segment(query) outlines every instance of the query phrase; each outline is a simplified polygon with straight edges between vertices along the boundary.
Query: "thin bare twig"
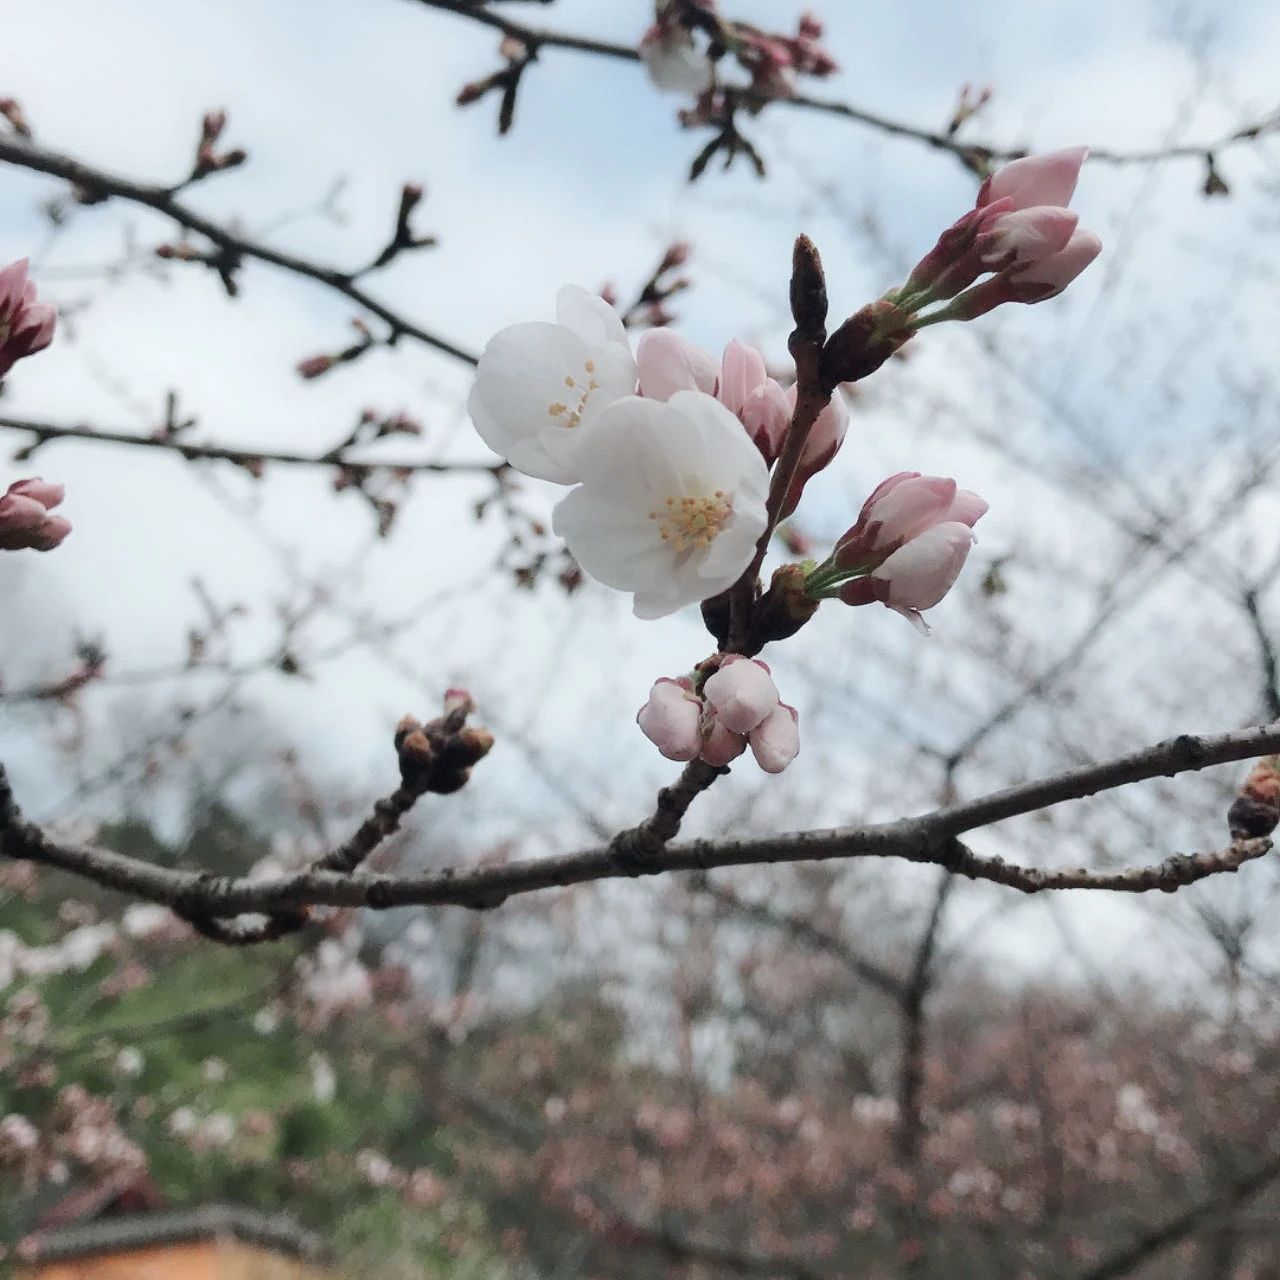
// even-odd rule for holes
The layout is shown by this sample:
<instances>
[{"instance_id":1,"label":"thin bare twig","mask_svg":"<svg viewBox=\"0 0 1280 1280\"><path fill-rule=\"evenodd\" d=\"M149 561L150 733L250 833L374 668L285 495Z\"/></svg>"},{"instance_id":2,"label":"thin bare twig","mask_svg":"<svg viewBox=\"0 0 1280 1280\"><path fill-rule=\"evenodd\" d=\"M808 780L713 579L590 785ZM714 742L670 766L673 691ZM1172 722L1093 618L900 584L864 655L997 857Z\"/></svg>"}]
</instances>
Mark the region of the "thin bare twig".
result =
<instances>
[{"instance_id":1,"label":"thin bare twig","mask_svg":"<svg viewBox=\"0 0 1280 1280\"><path fill-rule=\"evenodd\" d=\"M929 129L885 116L850 103L798 94L788 97L769 97L745 88L734 88L735 95L752 106L778 104L805 111L839 117L893 137L908 139L957 156L966 166L1012 159L1028 154L1029 147L964 140L948 132ZM423 6L454 14L494 29L535 49L559 49L638 64L640 54L635 46L538 27L500 15L483 4L460 0L415 0ZM1178 159L1209 161L1222 152L1280 130L1280 111L1273 111L1252 122L1206 142L1129 150L1100 147L1090 148L1090 160L1115 165L1145 164Z\"/></svg>"},{"instance_id":2,"label":"thin bare twig","mask_svg":"<svg viewBox=\"0 0 1280 1280\"><path fill-rule=\"evenodd\" d=\"M231 272L242 259L254 259L314 281L346 297L389 326L391 342L405 336L472 366L479 358L467 349L430 331L369 294L354 281L358 272L349 272L278 250L228 229L178 201L172 188L142 183L113 174L76 159L10 136L0 136L0 161L67 180L96 199L119 198L154 210L210 241L219 250L218 257Z\"/></svg>"}]
</instances>

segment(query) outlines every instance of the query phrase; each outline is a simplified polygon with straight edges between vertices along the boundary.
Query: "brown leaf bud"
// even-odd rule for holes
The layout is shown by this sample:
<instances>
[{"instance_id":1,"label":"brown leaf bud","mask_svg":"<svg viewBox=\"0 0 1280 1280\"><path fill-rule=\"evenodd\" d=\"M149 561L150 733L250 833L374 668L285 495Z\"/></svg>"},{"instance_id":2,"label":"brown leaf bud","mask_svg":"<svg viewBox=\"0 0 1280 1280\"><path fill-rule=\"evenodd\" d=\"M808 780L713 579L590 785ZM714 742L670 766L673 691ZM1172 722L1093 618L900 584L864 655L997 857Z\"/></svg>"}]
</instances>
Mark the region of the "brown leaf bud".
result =
<instances>
[{"instance_id":1,"label":"brown leaf bud","mask_svg":"<svg viewBox=\"0 0 1280 1280\"><path fill-rule=\"evenodd\" d=\"M1280 823L1280 756L1273 756L1256 762L1228 811L1228 824L1233 839L1269 837Z\"/></svg>"},{"instance_id":2,"label":"brown leaf bud","mask_svg":"<svg viewBox=\"0 0 1280 1280\"><path fill-rule=\"evenodd\" d=\"M825 328L828 311L828 303L824 271L818 249L806 235L801 235L795 240L790 288L790 303L797 336L809 341L821 342L825 336Z\"/></svg>"},{"instance_id":3,"label":"brown leaf bud","mask_svg":"<svg viewBox=\"0 0 1280 1280\"><path fill-rule=\"evenodd\" d=\"M823 384L833 389L840 383L857 381L872 374L913 336L905 327L909 317L892 304L883 300L868 305L847 319L828 340L822 353L821 370Z\"/></svg>"}]
</instances>

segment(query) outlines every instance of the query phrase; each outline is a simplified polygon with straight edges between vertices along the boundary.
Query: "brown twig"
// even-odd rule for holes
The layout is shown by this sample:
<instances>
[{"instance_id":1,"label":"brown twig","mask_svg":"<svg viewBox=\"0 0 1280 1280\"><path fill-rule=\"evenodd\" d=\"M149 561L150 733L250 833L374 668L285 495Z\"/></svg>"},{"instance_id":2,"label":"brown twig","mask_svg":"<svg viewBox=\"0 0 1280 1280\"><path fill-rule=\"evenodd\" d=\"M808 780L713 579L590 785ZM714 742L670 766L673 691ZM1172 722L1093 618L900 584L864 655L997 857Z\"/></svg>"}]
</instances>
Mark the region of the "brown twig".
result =
<instances>
[{"instance_id":1,"label":"brown twig","mask_svg":"<svg viewBox=\"0 0 1280 1280\"><path fill-rule=\"evenodd\" d=\"M755 107L775 103L804 111L834 116L894 137L908 139L956 156L966 167L1017 158L1028 153L1029 147L963 140L945 131L932 130L878 114L848 102L806 96L769 97L735 86L735 95ZM638 64L639 54L635 46L536 27L495 13L485 5L464 0L416 0L421 5L460 16L542 49L559 49ZM1280 111L1274 111L1208 142L1183 144L1169 147L1128 150L1092 146L1090 160L1113 165L1145 164L1178 159L1206 160L1227 150L1280 130Z\"/></svg>"},{"instance_id":2,"label":"brown twig","mask_svg":"<svg viewBox=\"0 0 1280 1280\"><path fill-rule=\"evenodd\" d=\"M474 462L441 462L401 459L357 461L332 453L312 454L256 449L243 449L209 443L199 444L182 437L165 434L146 436L118 429L62 424L36 419L0 416L0 428L28 433L36 438L14 456L19 460L25 460L48 443L64 440L134 447L175 453L189 461L204 460L229 462L256 473L265 463L317 467L357 467L365 471L422 472L439 474L498 475L506 470L506 464Z\"/></svg>"},{"instance_id":3,"label":"brown twig","mask_svg":"<svg viewBox=\"0 0 1280 1280\"><path fill-rule=\"evenodd\" d=\"M479 357L462 347L426 329L369 294L355 282L355 274L290 254L236 233L177 201L172 188L139 183L15 137L0 136L0 161L64 179L99 201L114 197L147 207L200 235L217 247L219 260L233 268L242 259L254 259L314 281L346 297L389 326L391 342L405 336L473 366Z\"/></svg>"}]
</instances>

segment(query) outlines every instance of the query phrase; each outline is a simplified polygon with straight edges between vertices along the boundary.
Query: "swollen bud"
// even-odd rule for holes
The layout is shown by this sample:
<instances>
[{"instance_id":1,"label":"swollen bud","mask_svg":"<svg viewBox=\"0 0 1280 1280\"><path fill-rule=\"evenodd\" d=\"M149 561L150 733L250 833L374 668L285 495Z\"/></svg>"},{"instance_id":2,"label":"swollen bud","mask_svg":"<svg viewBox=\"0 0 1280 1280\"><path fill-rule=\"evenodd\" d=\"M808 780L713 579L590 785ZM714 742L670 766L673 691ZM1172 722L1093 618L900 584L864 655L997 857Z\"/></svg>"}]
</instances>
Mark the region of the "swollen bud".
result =
<instances>
[{"instance_id":1,"label":"swollen bud","mask_svg":"<svg viewBox=\"0 0 1280 1280\"><path fill-rule=\"evenodd\" d=\"M801 629L819 609L820 601L806 594L804 584L807 576L814 568L813 561L784 565L775 571L769 589L759 602L755 615L756 630L761 643L789 638Z\"/></svg>"},{"instance_id":2,"label":"swollen bud","mask_svg":"<svg viewBox=\"0 0 1280 1280\"><path fill-rule=\"evenodd\" d=\"M434 763L434 752L430 742L422 729L413 729L399 742L397 750L401 777L406 787L421 788L431 779Z\"/></svg>"},{"instance_id":3,"label":"swollen bud","mask_svg":"<svg viewBox=\"0 0 1280 1280\"><path fill-rule=\"evenodd\" d=\"M1232 838L1236 840L1266 838L1280 825L1280 756L1273 756L1256 763L1228 811L1228 824Z\"/></svg>"},{"instance_id":4,"label":"swollen bud","mask_svg":"<svg viewBox=\"0 0 1280 1280\"><path fill-rule=\"evenodd\" d=\"M866 306L846 320L827 341L822 353L821 374L824 386L833 389L840 383L857 381L875 372L913 336L907 327L910 317L892 303L882 300Z\"/></svg>"},{"instance_id":5,"label":"swollen bud","mask_svg":"<svg viewBox=\"0 0 1280 1280\"><path fill-rule=\"evenodd\" d=\"M790 305L796 328L792 339L820 343L825 337L828 302L824 272L819 253L812 241L805 234L796 238L793 253L793 267L790 288Z\"/></svg>"}]
</instances>

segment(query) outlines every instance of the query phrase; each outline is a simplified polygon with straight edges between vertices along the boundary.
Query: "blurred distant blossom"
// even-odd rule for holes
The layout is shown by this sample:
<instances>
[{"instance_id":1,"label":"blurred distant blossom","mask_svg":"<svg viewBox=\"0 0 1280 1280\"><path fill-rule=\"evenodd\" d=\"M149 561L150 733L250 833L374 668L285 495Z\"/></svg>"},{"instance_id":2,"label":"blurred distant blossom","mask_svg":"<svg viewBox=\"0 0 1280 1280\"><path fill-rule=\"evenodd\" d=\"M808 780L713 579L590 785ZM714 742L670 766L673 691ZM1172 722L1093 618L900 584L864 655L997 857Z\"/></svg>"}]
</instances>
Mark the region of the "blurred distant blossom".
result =
<instances>
[{"instance_id":1,"label":"blurred distant blossom","mask_svg":"<svg viewBox=\"0 0 1280 1280\"><path fill-rule=\"evenodd\" d=\"M56 309L50 304L37 301L36 285L28 278L28 259L23 258L0 270L0 378L8 373L18 360L36 353L49 346L53 338L57 316Z\"/></svg>"},{"instance_id":2,"label":"blurred distant blossom","mask_svg":"<svg viewBox=\"0 0 1280 1280\"><path fill-rule=\"evenodd\" d=\"M0 550L15 550L28 549L48 551L58 547L71 531L71 523L64 518L49 513L63 501L65 493L63 486L49 483L37 478L16 481L0 497Z\"/></svg>"},{"instance_id":3,"label":"blurred distant blossom","mask_svg":"<svg viewBox=\"0 0 1280 1280\"><path fill-rule=\"evenodd\" d=\"M713 65L705 50L698 46L688 28L670 16L662 16L646 31L639 44L639 53L652 83L661 90L697 97L711 87L714 79Z\"/></svg>"}]
</instances>

